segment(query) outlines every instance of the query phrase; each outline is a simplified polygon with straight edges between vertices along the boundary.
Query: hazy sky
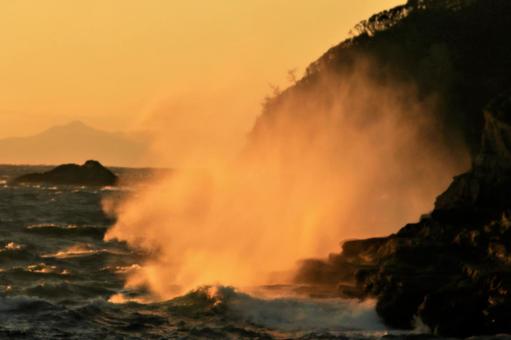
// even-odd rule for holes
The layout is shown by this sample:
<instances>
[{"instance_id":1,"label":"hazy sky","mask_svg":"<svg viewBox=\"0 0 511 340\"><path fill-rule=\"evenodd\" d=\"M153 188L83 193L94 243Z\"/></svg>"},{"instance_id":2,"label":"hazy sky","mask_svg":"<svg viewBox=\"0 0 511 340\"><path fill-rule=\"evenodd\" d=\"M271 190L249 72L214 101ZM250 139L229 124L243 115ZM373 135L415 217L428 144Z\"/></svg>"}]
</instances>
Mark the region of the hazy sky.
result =
<instances>
[{"instance_id":1,"label":"hazy sky","mask_svg":"<svg viewBox=\"0 0 511 340\"><path fill-rule=\"evenodd\" d=\"M378 11L405 2L396 0L191 0L184 1L169 0L0 0L0 138L34 133L53 125L79 119L93 126L109 130L136 130L153 122L162 123L162 119L152 119L165 114L164 123L184 128L204 120L191 117L207 108L207 115L218 115L230 130L240 133L248 129L259 112L262 99L269 91L268 82L285 87L287 70L297 68L300 75L306 66L329 48L347 37L349 30L359 21ZM181 112L172 117L174 109Z\"/></svg>"}]
</instances>

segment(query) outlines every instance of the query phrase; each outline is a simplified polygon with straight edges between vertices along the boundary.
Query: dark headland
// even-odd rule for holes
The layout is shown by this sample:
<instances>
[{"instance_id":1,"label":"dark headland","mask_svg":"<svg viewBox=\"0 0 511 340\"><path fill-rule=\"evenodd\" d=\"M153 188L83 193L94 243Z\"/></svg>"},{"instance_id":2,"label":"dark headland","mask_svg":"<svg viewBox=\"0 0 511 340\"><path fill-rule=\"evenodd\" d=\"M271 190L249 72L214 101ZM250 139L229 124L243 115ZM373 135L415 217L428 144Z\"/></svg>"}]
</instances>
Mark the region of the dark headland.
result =
<instances>
[{"instance_id":1,"label":"dark headland","mask_svg":"<svg viewBox=\"0 0 511 340\"><path fill-rule=\"evenodd\" d=\"M115 185L118 180L118 176L95 160L88 160L83 165L73 164L66 164L60 165L49 171L41 173L34 173L23 175L14 179L11 183L16 184L28 183L33 184L79 185L98 186Z\"/></svg>"},{"instance_id":2,"label":"dark headland","mask_svg":"<svg viewBox=\"0 0 511 340\"><path fill-rule=\"evenodd\" d=\"M336 91L325 89L325 78L336 85L350 80L360 58L374 65L369 76L383 87L398 83L412 84L419 99L435 98L433 109L426 112L435 120L437 128L434 132L445 150L451 150L454 156L459 142L470 150L471 170L454 178L449 188L436 199L434 211L423 216L418 223L409 224L388 237L348 241L344 243L340 254L331 254L327 260L311 259L304 262L296 278L296 282L320 288L332 287L340 296L377 299L377 312L387 325L408 330L421 323L438 335L462 337L490 334L511 333L511 46L511 0L409 0L406 4L375 15L358 25L358 35L332 48L308 68L305 76L283 92L269 99L251 134L253 140L271 140L273 144L281 143L266 131L279 131L278 122L286 115L309 123L320 119L314 107L335 102ZM285 139L277 148L288 149ZM318 104L317 93L324 95Z\"/></svg>"},{"instance_id":3,"label":"dark headland","mask_svg":"<svg viewBox=\"0 0 511 340\"><path fill-rule=\"evenodd\" d=\"M305 260L297 279L301 283L336 286L341 296L362 298L377 297L377 312L388 325L400 328L412 328L418 319L438 334L450 336L467 336L475 334L511 333L511 93L495 98L485 111L485 125L480 152L473 162L471 170L456 177L447 190L437 198L434 211L429 215L423 217L419 223L408 224L396 233L387 237L348 241L343 244L342 253L331 255L328 260Z\"/></svg>"}]
</instances>

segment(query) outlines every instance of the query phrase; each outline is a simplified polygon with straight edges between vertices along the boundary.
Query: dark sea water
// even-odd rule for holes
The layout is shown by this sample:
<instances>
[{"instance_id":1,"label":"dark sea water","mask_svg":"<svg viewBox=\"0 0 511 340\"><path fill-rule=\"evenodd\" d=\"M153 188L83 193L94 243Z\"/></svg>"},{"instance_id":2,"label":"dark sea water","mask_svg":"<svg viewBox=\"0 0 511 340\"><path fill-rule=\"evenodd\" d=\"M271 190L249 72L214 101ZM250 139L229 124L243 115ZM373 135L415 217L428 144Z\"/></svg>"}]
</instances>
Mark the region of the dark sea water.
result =
<instances>
[{"instance_id":1,"label":"dark sea water","mask_svg":"<svg viewBox=\"0 0 511 340\"><path fill-rule=\"evenodd\" d=\"M237 339L242 338L277 339L360 339L403 338L402 333L386 329L379 321L370 302L362 303L332 299L315 299L295 297L258 298L229 287L200 288L185 295L169 301L148 304L136 303L109 303L109 299L116 294L134 295L138 292L126 292L123 288L126 273L140 264L145 257L122 242L103 242L104 232L115 222L101 211L101 198L107 195L120 197L130 192L131 188L94 188L71 186L9 186L8 180L17 175L46 169L42 167L0 166L0 339L47 339L175 339ZM122 176L143 177L144 173L140 170L116 169Z\"/></svg>"}]
</instances>

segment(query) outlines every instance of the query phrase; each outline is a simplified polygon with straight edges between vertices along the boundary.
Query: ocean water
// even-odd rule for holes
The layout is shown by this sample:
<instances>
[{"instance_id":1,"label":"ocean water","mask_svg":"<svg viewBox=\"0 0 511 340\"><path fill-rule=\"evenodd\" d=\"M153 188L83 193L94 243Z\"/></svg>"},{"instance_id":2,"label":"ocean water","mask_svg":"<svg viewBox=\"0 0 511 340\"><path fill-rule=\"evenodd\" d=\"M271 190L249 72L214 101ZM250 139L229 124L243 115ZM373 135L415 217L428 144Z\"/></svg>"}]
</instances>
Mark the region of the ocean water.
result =
<instances>
[{"instance_id":1,"label":"ocean water","mask_svg":"<svg viewBox=\"0 0 511 340\"><path fill-rule=\"evenodd\" d=\"M246 338L269 339L358 339L401 338L403 333L387 329L379 320L370 301L362 302L334 299L315 299L297 296L263 297L258 294L249 294L232 287L199 287L185 295L172 300L155 303L112 303L110 298L122 294L135 297L146 292L124 291L125 274L138 267L145 255L120 242L105 242L102 237L114 221L102 212L101 201L103 196L120 197L129 193L132 188L97 188L78 186L10 186L9 179L24 173L47 170L43 167L0 166L0 338L43 339L189 339L233 339ZM144 177L142 170L116 169L123 176Z\"/></svg>"}]
</instances>

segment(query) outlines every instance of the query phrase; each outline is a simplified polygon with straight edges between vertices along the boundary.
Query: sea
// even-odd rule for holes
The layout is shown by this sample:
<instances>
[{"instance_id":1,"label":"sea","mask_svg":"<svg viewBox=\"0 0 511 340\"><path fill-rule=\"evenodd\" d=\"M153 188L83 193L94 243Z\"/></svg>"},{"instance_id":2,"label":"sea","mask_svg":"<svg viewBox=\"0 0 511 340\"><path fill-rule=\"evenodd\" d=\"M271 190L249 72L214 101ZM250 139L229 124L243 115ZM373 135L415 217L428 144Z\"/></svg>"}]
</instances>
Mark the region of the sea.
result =
<instances>
[{"instance_id":1,"label":"sea","mask_svg":"<svg viewBox=\"0 0 511 340\"><path fill-rule=\"evenodd\" d=\"M419 331L405 332L389 329L382 324L374 310L374 302L279 294L257 294L226 286L200 287L172 300L147 303L137 302L137 294L141 296L146 292L126 291L124 287L127 273L141 265L146 255L122 242L104 240L105 232L115 223L115 217L108 216L103 212L101 202L106 195L116 200L131 194L138 186L100 187L40 185L10 185L10 180L22 174L45 171L50 167L0 165L0 339L380 339L429 338ZM113 168L115 172L130 183L137 182L140 186L150 175L147 169ZM132 299L117 301L111 297L131 295ZM260 291L275 289L275 287L260 287Z\"/></svg>"}]
</instances>

